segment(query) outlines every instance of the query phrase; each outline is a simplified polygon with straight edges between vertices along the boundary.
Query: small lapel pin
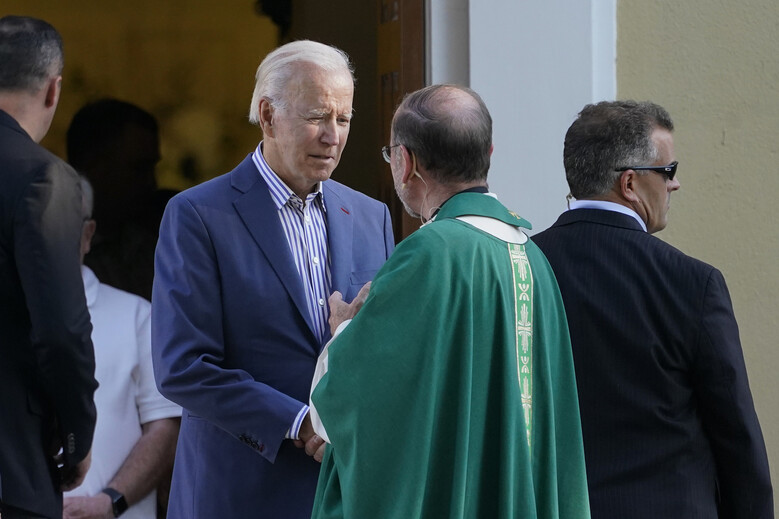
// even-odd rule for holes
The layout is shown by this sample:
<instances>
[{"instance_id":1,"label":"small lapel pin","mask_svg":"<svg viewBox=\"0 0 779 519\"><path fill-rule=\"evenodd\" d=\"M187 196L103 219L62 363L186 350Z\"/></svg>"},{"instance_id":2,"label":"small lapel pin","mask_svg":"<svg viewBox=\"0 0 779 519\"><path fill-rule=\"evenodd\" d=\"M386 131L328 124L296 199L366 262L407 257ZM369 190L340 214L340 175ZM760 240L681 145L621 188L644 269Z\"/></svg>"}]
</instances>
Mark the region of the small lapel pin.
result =
<instances>
[{"instance_id":1,"label":"small lapel pin","mask_svg":"<svg viewBox=\"0 0 779 519\"><path fill-rule=\"evenodd\" d=\"M343 207L341 207L341 210L348 215L351 213L346 209Z\"/></svg>"}]
</instances>

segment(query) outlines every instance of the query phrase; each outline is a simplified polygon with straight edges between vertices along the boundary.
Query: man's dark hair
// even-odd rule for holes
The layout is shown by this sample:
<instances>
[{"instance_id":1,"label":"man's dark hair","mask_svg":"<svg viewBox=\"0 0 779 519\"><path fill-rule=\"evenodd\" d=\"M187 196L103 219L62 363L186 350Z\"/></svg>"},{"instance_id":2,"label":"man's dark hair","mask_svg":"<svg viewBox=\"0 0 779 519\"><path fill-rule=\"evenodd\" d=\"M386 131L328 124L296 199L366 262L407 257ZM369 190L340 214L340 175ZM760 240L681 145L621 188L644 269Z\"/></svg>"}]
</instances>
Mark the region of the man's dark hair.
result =
<instances>
[{"instance_id":1,"label":"man's dark hair","mask_svg":"<svg viewBox=\"0 0 779 519\"><path fill-rule=\"evenodd\" d=\"M154 116L137 106L130 103L114 99L106 98L88 104L81 108L74 116L67 131L66 140L68 162L78 171L88 171L90 162L111 147L107 146L121 137L124 130L128 125L136 125L158 135L158 125Z\"/></svg>"},{"instance_id":2,"label":"man's dark hair","mask_svg":"<svg viewBox=\"0 0 779 519\"><path fill-rule=\"evenodd\" d=\"M664 108L651 102L640 102L625 100L586 105L566 133L563 156L565 171L571 194L578 199L591 198L605 194L612 186L621 173L615 168L650 164L657 159L657 151L651 139L652 131L657 128L673 131L673 123L669 114Z\"/></svg>"},{"instance_id":3,"label":"man's dark hair","mask_svg":"<svg viewBox=\"0 0 779 519\"><path fill-rule=\"evenodd\" d=\"M402 144L414 155L421 166L440 182L468 182L486 179L489 168L492 142L492 119L486 106L480 96L469 88L452 85L433 85L407 95L401 103L393 119L393 134L394 144ZM451 95L457 90L465 92L471 96L473 103L462 102L461 97Z\"/></svg>"},{"instance_id":4,"label":"man's dark hair","mask_svg":"<svg viewBox=\"0 0 779 519\"><path fill-rule=\"evenodd\" d=\"M0 91L34 92L42 88L48 79L61 74L64 64L62 38L55 28L43 20L29 17L13 16L0 17Z\"/></svg>"}]
</instances>

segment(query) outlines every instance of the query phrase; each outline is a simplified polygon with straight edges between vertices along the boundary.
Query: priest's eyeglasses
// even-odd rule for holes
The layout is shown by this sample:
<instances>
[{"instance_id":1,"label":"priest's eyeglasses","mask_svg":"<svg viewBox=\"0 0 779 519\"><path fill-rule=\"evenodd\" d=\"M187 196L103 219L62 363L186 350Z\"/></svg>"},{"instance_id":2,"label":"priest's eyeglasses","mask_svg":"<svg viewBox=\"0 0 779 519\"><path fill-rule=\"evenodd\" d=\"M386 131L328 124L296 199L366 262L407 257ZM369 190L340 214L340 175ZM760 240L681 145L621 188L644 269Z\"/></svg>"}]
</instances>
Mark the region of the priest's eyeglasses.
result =
<instances>
[{"instance_id":1,"label":"priest's eyeglasses","mask_svg":"<svg viewBox=\"0 0 779 519\"><path fill-rule=\"evenodd\" d=\"M653 171L657 173L665 175L669 181L673 180L674 176L675 176L678 164L678 161L674 161L668 165L664 166L636 166L624 167L616 168L615 171L620 171L633 170L637 171L644 170Z\"/></svg>"},{"instance_id":2,"label":"priest's eyeglasses","mask_svg":"<svg viewBox=\"0 0 779 519\"><path fill-rule=\"evenodd\" d=\"M382 156L385 162L390 163L391 163L391 149L400 146L400 144L396 144L394 145L387 145L382 147L381 150Z\"/></svg>"}]
</instances>

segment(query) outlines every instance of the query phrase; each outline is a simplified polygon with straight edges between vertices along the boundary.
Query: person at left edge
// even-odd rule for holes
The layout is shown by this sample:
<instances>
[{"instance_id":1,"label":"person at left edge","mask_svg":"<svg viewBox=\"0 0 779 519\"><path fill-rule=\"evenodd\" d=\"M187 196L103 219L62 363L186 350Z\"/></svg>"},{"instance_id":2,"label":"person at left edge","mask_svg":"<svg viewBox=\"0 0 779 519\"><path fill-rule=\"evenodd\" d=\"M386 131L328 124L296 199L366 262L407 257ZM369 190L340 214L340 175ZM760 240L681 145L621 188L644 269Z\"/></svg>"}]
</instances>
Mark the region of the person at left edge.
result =
<instances>
[{"instance_id":1,"label":"person at left edge","mask_svg":"<svg viewBox=\"0 0 779 519\"><path fill-rule=\"evenodd\" d=\"M62 491L74 488L82 482L91 463L90 453L96 417L93 395L96 388L94 356L90 336L92 330L80 273L81 196L75 171L37 143L47 134L58 104L64 63L61 37L54 27L40 19L16 16L0 17L0 195L0 513L4 519L40 517L62 518Z\"/></svg>"},{"instance_id":2,"label":"person at left edge","mask_svg":"<svg viewBox=\"0 0 779 519\"><path fill-rule=\"evenodd\" d=\"M314 434L308 413L308 394L319 351L329 338L327 298L336 290L350 301L380 268L395 246L387 207L330 179L346 143L351 123L354 80L349 58L338 49L312 41L296 41L270 52L258 68L249 119L262 128L263 140L233 171L174 196L164 212L156 254L152 302L152 345L155 374L160 393L184 407L168 511L169 519L227 517L234 519L263 517L293 519L310 518L324 442Z\"/></svg>"}]
</instances>

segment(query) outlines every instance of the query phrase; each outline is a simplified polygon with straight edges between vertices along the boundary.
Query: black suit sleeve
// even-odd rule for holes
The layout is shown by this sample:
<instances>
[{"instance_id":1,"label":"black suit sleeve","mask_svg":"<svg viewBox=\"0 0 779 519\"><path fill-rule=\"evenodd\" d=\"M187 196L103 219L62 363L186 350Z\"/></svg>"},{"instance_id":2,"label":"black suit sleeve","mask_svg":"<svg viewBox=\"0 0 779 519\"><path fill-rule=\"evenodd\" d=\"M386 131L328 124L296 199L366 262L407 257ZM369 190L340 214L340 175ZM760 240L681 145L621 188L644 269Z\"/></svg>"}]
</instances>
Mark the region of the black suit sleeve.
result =
<instances>
[{"instance_id":1,"label":"black suit sleeve","mask_svg":"<svg viewBox=\"0 0 779 519\"><path fill-rule=\"evenodd\" d=\"M715 457L720 499L720 518L773 518L773 498L766 449L750 391L737 326L725 280L718 270L712 269L704 295L697 367L695 375L695 391L700 401L702 420Z\"/></svg>"},{"instance_id":2,"label":"black suit sleeve","mask_svg":"<svg viewBox=\"0 0 779 519\"><path fill-rule=\"evenodd\" d=\"M14 255L31 322L31 341L35 357L37 382L54 408L66 463L71 466L84 458L90 450L96 415L93 397L97 384L94 378L94 354L91 341L91 327L80 270L81 194L75 173L63 163L53 162L36 172L14 213Z\"/></svg>"}]
</instances>

